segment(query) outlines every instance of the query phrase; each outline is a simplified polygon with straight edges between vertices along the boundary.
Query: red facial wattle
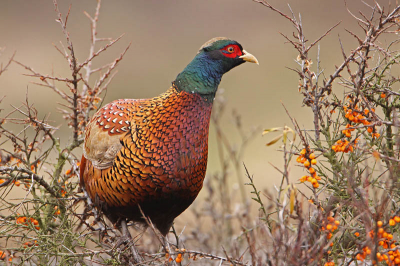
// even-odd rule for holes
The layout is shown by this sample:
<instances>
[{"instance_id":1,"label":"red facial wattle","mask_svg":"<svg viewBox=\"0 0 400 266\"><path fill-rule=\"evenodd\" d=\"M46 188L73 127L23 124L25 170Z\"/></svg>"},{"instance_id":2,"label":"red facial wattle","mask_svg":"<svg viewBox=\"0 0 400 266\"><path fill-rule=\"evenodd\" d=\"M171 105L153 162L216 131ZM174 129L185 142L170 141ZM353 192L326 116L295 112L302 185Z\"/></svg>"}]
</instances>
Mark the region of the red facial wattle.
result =
<instances>
[{"instance_id":1,"label":"red facial wattle","mask_svg":"<svg viewBox=\"0 0 400 266\"><path fill-rule=\"evenodd\" d=\"M242 51L238 45L232 44L227 46L222 49L221 48L221 52L223 53L223 55L229 58L235 58L243 55Z\"/></svg>"}]
</instances>

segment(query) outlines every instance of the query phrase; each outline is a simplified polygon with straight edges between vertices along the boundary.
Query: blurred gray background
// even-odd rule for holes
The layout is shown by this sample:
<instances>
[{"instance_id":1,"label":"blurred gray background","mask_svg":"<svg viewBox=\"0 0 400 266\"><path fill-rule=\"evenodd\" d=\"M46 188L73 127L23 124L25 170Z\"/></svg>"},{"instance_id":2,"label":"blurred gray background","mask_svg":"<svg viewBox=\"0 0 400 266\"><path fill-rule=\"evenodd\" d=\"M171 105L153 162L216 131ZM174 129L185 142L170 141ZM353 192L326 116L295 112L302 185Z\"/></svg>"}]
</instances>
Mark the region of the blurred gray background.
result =
<instances>
[{"instance_id":1,"label":"blurred gray background","mask_svg":"<svg viewBox=\"0 0 400 266\"><path fill-rule=\"evenodd\" d=\"M184 0L166 1L152 0L130 1L102 1L97 37L117 37L125 32L123 39L94 62L94 67L114 60L131 41L131 47L118 67L118 72L108 89L105 103L120 98L151 98L167 90L178 73L189 63L203 43L216 36L225 36L239 41L245 49L257 57L261 65L244 64L225 75L220 86L224 91L223 95L227 103L227 110L222 123L231 143L239 143L240 139L233 123L231 113L234 108L241 115L243 127L248 131L257 126L262 129L287 125L293 127L281 104L281 100L301 126L311 129L312 117L310 109L302 107L302 96L297 91L298 75L285 67L296 68L296 52L278 32L291 35L294 30L289 22L267 8L250 0L208 0L194 1ZM55 20L57 16L51 0L2 0L0 11L0 47L6 47L0 58L3 65L16 50L15 59L31 67L40 73L65 77L70 75L68 64L53 47L52 43L65 42L60 26ZM287 5L289 3L295 14L300 13L307 38L312 42L337 22L342 21L341 25L321 42L321 56L322 66L329 75L342 60L338 38L339 33L347 52L356 47L357 42L345 32L345 28L361 33L356 22L347 11L344 2L339 0L270 0L271 4L286 13L290 12ZM1 104L2 116L12 109L10 105L18 105L25 100L25 92L29 89L30 102L34 103L42 117L50 111L53 125L61 125L64 121L56 109L60 100L57 95L48 89L29 83L37 79L21 75L28 72L16 64L12 64L0 78L0 97L7 96ZM263 186L279 185L281 176L269 163L282 169L283 163L282 154L278 150L278 144L267 148L264 144L276 135L261 137L261 129L248 147L244 160L250 172L254 175L256 184ZM83 11L93 15L97 1L59 0L60 9L64 16L72 3L68 24L68 28L79 62L86 59L90 42L90 24ZM210 132L210 149L208 175L219 169L215 131L212 125ZM360 0L350 0L347 5L354 14L360 10L370 12ZM301 168L291 166L291 180L297 180L301 175ZM65 142L69 140L65 126L57 133ZM336 84L333 89L340 93L344 89ZM309 54L316 59L316 49ZM379 1L383 5L388 6L389 1ZM234 176L232 184L237 182Z\"/></svg>"}]
</instances>

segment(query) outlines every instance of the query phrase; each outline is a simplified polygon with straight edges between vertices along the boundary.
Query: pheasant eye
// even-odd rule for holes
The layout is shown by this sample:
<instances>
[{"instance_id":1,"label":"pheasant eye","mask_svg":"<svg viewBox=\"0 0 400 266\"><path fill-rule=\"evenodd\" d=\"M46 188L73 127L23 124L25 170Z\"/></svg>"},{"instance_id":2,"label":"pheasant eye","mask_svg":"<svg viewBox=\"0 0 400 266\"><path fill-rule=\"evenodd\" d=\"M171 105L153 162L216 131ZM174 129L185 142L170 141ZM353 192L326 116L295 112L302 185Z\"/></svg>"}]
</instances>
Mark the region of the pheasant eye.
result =
<instances>
[{"instance_id":1,"label":"pheasant eye","mask_svg":"<svg viewBox=\"0 0 400 266\"><path fill-rule=\"evenodd\" d=\"M234 52L234 48L231 46L227 48L227 50L229 53L233 53Z\"/></svg>"}]
</instances>

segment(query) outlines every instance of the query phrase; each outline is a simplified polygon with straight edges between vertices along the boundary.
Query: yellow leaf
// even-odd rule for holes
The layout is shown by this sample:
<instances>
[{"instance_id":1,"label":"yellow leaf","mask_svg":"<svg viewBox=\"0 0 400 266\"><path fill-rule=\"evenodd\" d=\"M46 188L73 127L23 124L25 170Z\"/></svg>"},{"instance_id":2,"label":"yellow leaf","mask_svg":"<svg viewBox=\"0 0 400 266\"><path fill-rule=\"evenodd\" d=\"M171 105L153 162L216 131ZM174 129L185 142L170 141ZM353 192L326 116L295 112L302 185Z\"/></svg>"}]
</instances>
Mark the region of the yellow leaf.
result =
<instances>
[{"instance_id":1,"label":"yellow leaf","mask_svg":"<svg viewBox=\"0 0 400 266\"><path fill-rule=\"evenodd\" d=\"M265 129L262 134L263 135L265 135L271 132L274 132L279 131L283 129L282 127L277 127L275 128Z\"/></svg>"},{"instance_id":2,"label":"yellow leaf","mask_svg":"<svg viewBox=\"0 0 400 266\"><path fill-rule=\"evenodd\" d=\"M269 146L275 144L282 136L282 134L278 136L266 144L266 146Z\"/></svg>"},{"instance_id":3,"label":"yellow leaf","mask_svg":"<svg viewBox=\"0 0 400 266\"><path fill-rule=\"evenodd\" d=\"M284 199L285 196L290 187L289 185L281 191L280 203L283 203Z\"/></svg>"},{"instance_id":4,"label":"yellow leaf","mask_svg":"<svg viewBox=\"0 0 400 266\"><path fill-rule=\"evenodd\" d=\"M283 135L284 139L283 140L284 144L286 144L287 136L288 133L292 133L293 137L293 140L291 141L295 142L296 136L296 134L294 130L287 126L285 126L283 130Z\"/></svg>"}]
</instances>

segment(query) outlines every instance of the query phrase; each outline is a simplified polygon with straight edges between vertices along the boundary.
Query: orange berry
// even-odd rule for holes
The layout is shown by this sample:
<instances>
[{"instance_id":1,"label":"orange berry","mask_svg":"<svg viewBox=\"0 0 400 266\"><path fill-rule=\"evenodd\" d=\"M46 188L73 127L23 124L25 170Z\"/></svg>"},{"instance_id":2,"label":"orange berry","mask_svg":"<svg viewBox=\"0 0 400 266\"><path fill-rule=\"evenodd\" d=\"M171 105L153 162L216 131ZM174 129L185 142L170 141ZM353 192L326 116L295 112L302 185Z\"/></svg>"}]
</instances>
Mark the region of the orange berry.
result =
<instances>
[{"instance_id":1,"label":"orange berry","mask_svg":"<svg viewBox=\"0 0 400 266\"><path fill-rule=\"evenodd\" d=\"M19 180L18 180L13 183L17 186L21 186L19 185L21 184Z\"/></svg>"},{"instance_id":2,"label":"orange berry","mask_svg":"<svg viewBox=\"0 0 400 266\"><path fill-rule=\"evenodd\" d=\"M332 150L336 151L337 147L338 146L334 145L330 148L332 148Z\"/></svg>"},{"instance_id":3,"label":"orange berry","mask_svg":"<svg viewBox=\"0 0 400 266\"><path fill-rule=\"evenodd\" d=\"M386 98L386 95L383 91L380 96L382 98Z\"/></svg>"},{"instance_id":4,"label":"orange berry","mask_svg":"<svg viewBox=\"0 0 400 266\"><path fill-rule=\"evenodd\" d=\"M392 234L388 234L386 238L389 240L392 240L393 239L393 235Z\"/></svg>"},{"instance_id":5,"label":"orange berry","mask_svg":"<svg viewBox=\"0 0 400 266\"><path fill-rule=\"evenodd\" d=\"M332 227L332 231L334 231L338 229L338 226L335 225Z\"/></svg>"},{"instance_id":6,"label":"orange berry","mask_svg":"<svg viewBox=\"0 0 400 266\"><path fill-rule=\"evenodd\" d=\"M360 233L359 235L359 232L355 232L354 235L357 237L359 237Z\"/></svg>"},{"instance_id":7,"label":"orange berry","mask_svg":"<svg viewBox=\"0 0 400 266\"><path fill-rule=\"evenodd\" d=\"M306 149L302 149L300 152L301 155L305 155L306 153Z\"/></svg>"},{"instance_id":8,"label":"orange berry","mask_svg":"<svg viewBox=\"0 0 400 266\"><path fill-rule=\"evenodd\" d=\"M367 115L369 114L369 110L368 109L364 109L364 114Z\"/></svg>"},{"instance_id":9,"label":"orange berry","mask_svg":"<svg viewBox=\"0 0 400 266\"><path fill-rule=\"evenodd\" d=\"M315 169L311 167L308 169L311 174L314 174L315 173Z\"/></svg>"},{"instance_id":10,"label":"orange berry","mask_svg":"<svg viewBox=\"0 0 400 266\"><path fill-rule=\"evenodd\" d=\"M68 169L65 173L65 175L70 175L71 171L71 169Z\"/></svg>"},{"instance_id":11,"label":"orange berry","mask_svg":"<svg viewBox=\"0 0 400 266\"><path fill-rule=\"evenodd\" d=\"M396 224L395 220L394 219L390 219L389 222L390 227L391 226L395 226Z\"/></svg>"},{"instance_id":12,"label":"orange berry","mask_svg":"<svg viewBox=\"0 0 400 266\"><path fill-rule=\"evenodd\" d=\"M297 156L296 162L301 163L301 161L302 157L300 155L298 158Z\"/></svg>"},{"instance_id":13,"label":"orange berry","mask_svg":"<svg viewBox=\"0 0 400 266\"><path fill-rule=\"evenodd\" d=\"M382 221L378 221L377 224L378 227L382 227L383 223Z\"/></svg>"},{"instance_id":14,"label":"orange berry","mask_svg":"<svg viewBox=\"0 0 400 266\"><path fill-rule=\"evenodd\" d=\"M384 231L384 229L383 228L379 228L378 231L378 233L382 234Z\"/></svg>"},{"instance_id":15,"label":"orange berry","mask_svg":"<svg viewBox=\"0 0 400 266\"><path fill-rule=\"evenodd\" d=\"M327 237L327 239L331 239L333 235L332 233L329 233Z\"/></svg>"},{"instance_id":16,"label":"orange berry","mask_svg":"<svg viewBox=\"0 0 400 266\"><path fill-rule=\"evenodd\" d=\"M38 225L40 223L38 221L34 219L32 223L35 225Z\"/></svg>"},{"instance_id":17,"label":"orange berry","mask_svg":"<svg viewBox=\"0 0 400 266\"><path fill-rule=\"evenodd\" d=\"M0 250L0 259L3 260L4 259L6 255L5 252L4 252Z\"/></svg>"},{"instance_id":18,"label":"orange berry","mask_svg":"<svg viewBox=\"0 0 400 266\"><path fill-rule=\"evenodd\" d=\"M395 216L394 219L396 223L400 223L400 217L399 216Z\"/></svg>"},{"instance_id":19,"label":"orange berry","mask_svg":"<svg viewBox=\"0 0 400 266\"><path fill-rule=\"evenodd\" d=\"M40 230L40 227L38 226L34 228L37 230Z\"/></svg>"},{"instance_id":20,"label":"orange berry","mask_svg":"<svg viewBox=\"0 0 400 266\"><path fill-rule=\"evenodd\" d=\"M308 160L303 163L304 167L309 167L310 166L310 162Z\"/></svg>"},{"instance_id":21,"label":"orange berry","mask_svg":"<svg viewBox=\"0 0 400 266\"><path fill-rule=\"evenodd\" d=\"M317 160L316 159L312 159L311 162L311 164L316 165L317 164Z\"/></svg>"},{"instance_id":22,"label":"orange berry","mask_svg":"<svg viewBox=\"0 0 400 266\"><path fill-rule=\"evenodd\" d=\"M332 229L332 225L330 224L329 223L326 227L327 230L331 230Z\"/></svg>"},{"instance_id":23,"label":"orange berry","mask_svg":"<svg viewBox=\"0 0 400 266\"><path fill-rule=\"evenodd\" d=\"M335 223L334 221L335 225L339 225L340 223L340 221L336 220L335 219Z\"/></svg>"},{"instance_id":24,"label":"orange berry","mask_svg":"<svg viewBox=\"0 0 400 266\"><path fill-rule=\"evenodd\" d=\"M309 156L309 157L311 160L316 158L315 154L313 153L312 152Z\"/></svg>"},{"instance_id":25,"label":"orange berry","mask_svg":"<svg viewBox=\"0 0 400 266\"><path fill-rule=\"evenodd\" d=\"M182 258L180 257L178 257L174 260L178 263L181 263L182 262Z\"/></svg>"},{"instance_id":26,"label":"orange berry","mask_svg":"<svg viewBox=\"0 0 400 266\"><path fill-rule=\"evenodd\" d=\"M316 182L312 184L314 188L318 188L319 187L319 183L317 182Z\"/></svg>"}]
</instances>

